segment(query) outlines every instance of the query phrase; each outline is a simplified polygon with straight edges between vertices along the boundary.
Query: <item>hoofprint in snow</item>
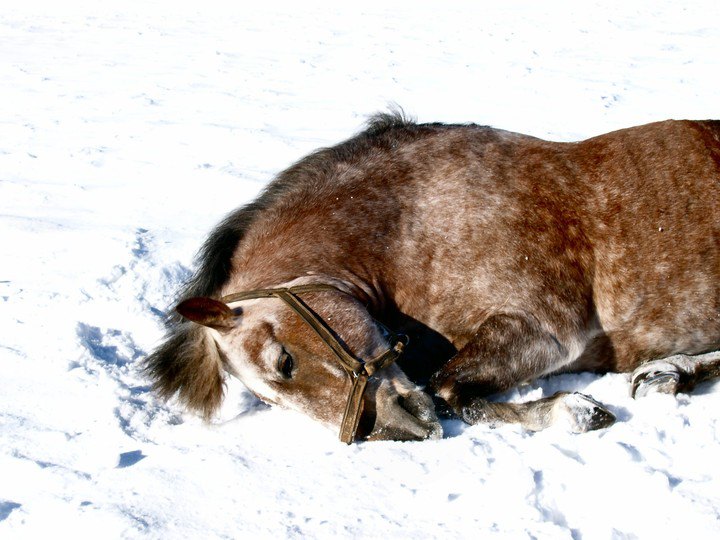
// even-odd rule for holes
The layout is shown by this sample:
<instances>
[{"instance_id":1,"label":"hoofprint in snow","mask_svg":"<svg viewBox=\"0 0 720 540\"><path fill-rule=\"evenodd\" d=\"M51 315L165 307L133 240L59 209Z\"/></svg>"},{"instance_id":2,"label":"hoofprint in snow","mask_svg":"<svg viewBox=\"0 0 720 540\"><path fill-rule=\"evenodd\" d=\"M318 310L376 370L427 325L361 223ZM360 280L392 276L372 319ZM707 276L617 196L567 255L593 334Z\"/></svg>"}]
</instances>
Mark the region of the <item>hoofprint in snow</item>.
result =
<instances>
[{"instance_id":1,"label":"hoofprint in snow","mask_svg":"<svg viewBox=\"0 0 720 540\"><path fill-rule=\"evenodd\" d=\"M576 436L559 429L532 434L510 425L495 429L446 420L443 441L339 445L334 434L296 414L267 408L230 379L221 415L209 425L154 397L137 370L138 361L162 338L162 314L191 270L192 257L212 225L231 209L252 199L273 174L318 146L333 144L359 129L365 116L396 100L424 121L473 121L558 140L572 140L661 118L720 118L715 73L720 71L717 3L622 3L590 7L510 2L500 5L415 3L411 6L368 4L353 9L321 4L238 8L209 1L200 6L126 1L110 7L96 3L16 3L0 13L0 219L4 249L0 271L0 366L0 538L34 538L62 532L78 537L291 537L710 538L720 533L720 473L715 465L720 438L720 383L704 383L691 395L629 398L627 375L565 375L542 380L502 396L514 400L536 399L561 390L587 393L610 407L619 421L612 429Z\"/></svg>"}]
</instances>

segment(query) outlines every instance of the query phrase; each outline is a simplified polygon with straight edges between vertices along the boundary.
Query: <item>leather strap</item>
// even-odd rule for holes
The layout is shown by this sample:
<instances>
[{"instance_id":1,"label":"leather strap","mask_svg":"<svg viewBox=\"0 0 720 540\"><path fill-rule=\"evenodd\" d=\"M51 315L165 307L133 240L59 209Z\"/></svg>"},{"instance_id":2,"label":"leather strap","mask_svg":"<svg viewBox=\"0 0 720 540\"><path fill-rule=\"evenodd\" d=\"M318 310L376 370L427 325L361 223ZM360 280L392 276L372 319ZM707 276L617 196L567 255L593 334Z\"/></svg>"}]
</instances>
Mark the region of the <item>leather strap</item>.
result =
<instances>
[{"instance_id":1,"label":"leather strap","mask_svg":"<svg viewBox=\"0 0 720 540\"><path fill-rule=\"evenodd\" d=\"M324 321L313 312L296 296L294 291L278 291L277 296L288 304L318 335L333 351L344 368L351 374L359 374L365 371L364 364L355 359L352 355L348 353L342 345L336 338L334 334Z\"/></svg>"},{"instance_id":2,"label":"leather strap","mask_svg":"<svg viewBox=\"0 0 720 540\"><path fill-rule=\"evenodd\" d=\"M350 445L354 441L362 411L363 397L369 376L365 374L361 374L353 378L352 385L347 401L339 434L340 441Z\"/></svg>"}]
</instances>

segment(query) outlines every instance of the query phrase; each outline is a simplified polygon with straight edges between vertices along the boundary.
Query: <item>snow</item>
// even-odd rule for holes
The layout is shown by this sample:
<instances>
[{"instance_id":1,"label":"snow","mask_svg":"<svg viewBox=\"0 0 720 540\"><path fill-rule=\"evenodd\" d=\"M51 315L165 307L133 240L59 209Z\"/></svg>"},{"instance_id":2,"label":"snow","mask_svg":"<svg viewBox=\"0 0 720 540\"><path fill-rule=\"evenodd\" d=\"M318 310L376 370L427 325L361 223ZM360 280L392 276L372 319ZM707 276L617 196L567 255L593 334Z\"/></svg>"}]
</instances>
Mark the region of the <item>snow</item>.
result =
<instances>
[{"instance_id":1,"label":"snow","mask_svg":"<svg viewBox=\"0 0 720 540\"><path fill-rule=\"evenodd\" d=\"M27 1L5 2L0 17L0 223L3 244L0 271L0 537L301 538L716 538L720 532L720 382L703 383L693 394L630 399L627 375L566 375L542 380L508 394L510 400L538 398L559 390L582 391L607 405L619 418L611 429L575 436L558 427L539 433L445 421L445 439L418 443L376 442L345 446L330 432L301 416L261 405L233 380L219 418L209 424L153 397L136 366L162 337L161 315L191 270L193 255L212 226L228 211L252 199L273 175L316 147L336 143L359 130L366 116L396 101L421 121L472 121L558 140L576 140L618 128L666 118L719 118L720 4L709 0L693 2L364 2L350 7L336 3L184 3L149 1L47 3Z\"/></svg>"}]
</instances>

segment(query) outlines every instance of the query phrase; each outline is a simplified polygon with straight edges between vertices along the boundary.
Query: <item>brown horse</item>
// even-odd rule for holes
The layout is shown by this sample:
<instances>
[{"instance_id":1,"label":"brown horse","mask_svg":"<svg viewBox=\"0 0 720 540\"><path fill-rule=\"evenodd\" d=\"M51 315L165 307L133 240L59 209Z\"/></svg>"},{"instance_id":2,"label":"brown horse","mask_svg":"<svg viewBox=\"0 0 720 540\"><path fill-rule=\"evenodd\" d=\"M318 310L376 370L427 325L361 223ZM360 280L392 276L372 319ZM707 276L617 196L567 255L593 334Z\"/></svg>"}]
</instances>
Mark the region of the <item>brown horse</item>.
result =
<instances>
[{"instance_id":1,"label":"brown horse","mask_svg":"<svg viewBox=\"0 0 720 540\"><path fill-rule=\"evenodd\" d=\"M365 131L336 147L318 150L281 173L255 201L229 215L212 233L199 254L199 270L184 291L177 315L170 317L167 340L148 358L145 367L161 397L177 396L187 406L210 418L222 400L226 373L236 376L263 401L304 412L340 433L341 439L422 439L443 434L434 409L439 402L467 422L517 422L535 431L563 418L575 432L608 426L615 417L589 396L565 393L523 404L489 402L485 397L529 380L560 372L632 372L632 395L686 390L720 371L720 279L720 121L666 121L619 131L575 143L556 143L478 125L415 124L397 115L374 116Z\"/></svg>"}]
</instances>

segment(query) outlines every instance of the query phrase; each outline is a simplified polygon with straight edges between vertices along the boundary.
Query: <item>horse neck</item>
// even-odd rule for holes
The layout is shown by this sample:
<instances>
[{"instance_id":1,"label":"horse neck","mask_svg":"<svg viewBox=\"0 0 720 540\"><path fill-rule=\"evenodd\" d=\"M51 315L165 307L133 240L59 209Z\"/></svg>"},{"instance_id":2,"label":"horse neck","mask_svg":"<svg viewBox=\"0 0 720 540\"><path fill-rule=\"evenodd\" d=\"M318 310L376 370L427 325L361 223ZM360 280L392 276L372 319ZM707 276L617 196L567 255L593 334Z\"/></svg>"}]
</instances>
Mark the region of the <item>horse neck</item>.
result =
<instances>
[{"instance_id":1,"label":"horse neck","mask_svg":"<svg viewBox=\"0 0 720 540\"><path fill-rule=\"evenodd\" d=\"M322 220L316 215L308 217L307 221L284 226L277 222L273 224L272 234L254 234L240 244L232 260L232 270L230 279L223 289L223 293L274 287L304 278L309 282L325 283L339 285L365 303L375 312L381 311L384 305L384 293L389 270L384 251L371 241L364 241L377 236L370 225L375 221L368 217L362 225L349 218L341 228L322 227Z\"/></svg>"}]
</instances>

